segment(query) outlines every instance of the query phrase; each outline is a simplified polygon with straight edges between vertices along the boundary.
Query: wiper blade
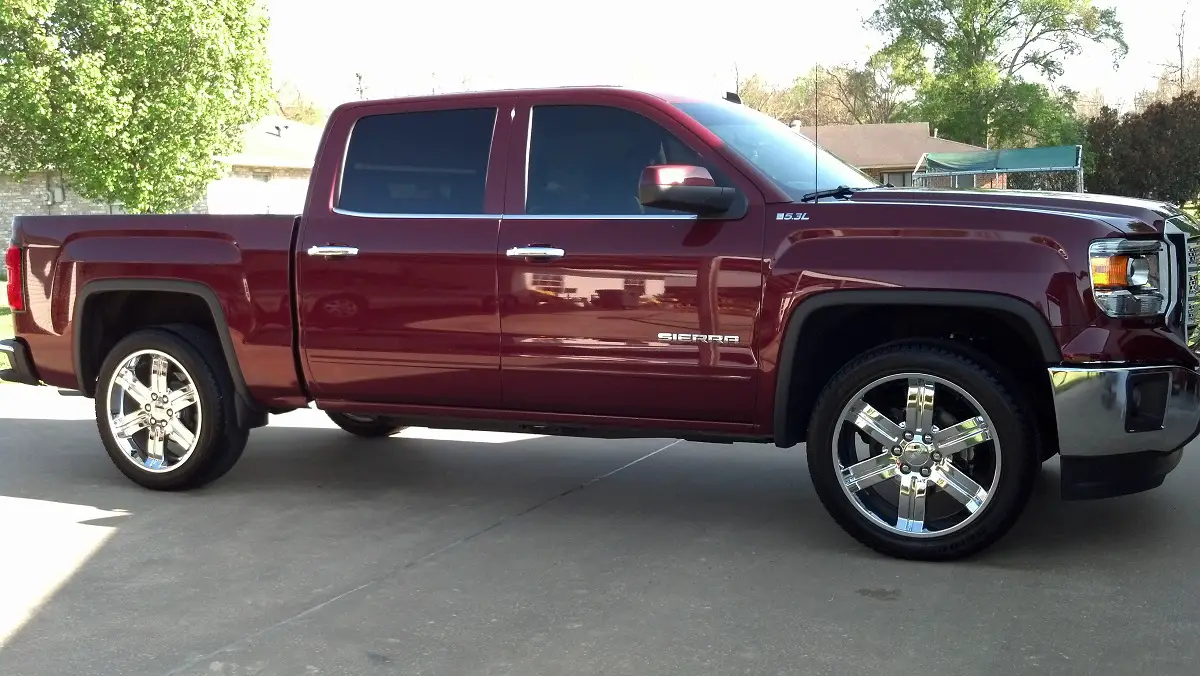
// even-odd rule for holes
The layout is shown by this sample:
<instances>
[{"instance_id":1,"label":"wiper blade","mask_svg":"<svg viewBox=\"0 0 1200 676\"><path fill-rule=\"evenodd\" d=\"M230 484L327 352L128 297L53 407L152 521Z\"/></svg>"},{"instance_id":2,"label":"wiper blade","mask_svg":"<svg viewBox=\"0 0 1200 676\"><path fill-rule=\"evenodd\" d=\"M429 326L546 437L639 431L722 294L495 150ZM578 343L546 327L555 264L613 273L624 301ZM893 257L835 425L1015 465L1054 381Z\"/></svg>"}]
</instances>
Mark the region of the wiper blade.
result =
<instances>
[{"instance_id":1,"label":"wiper blade","mask_svg":"<svg viewBox=\"0 0 1200 676\"><path fill-rule=\"evenodd\" d=\"M847 198L853 195L858 189L842 185L836 188L817 191L809 193L800 198L799 202L808 202L818 200L826 197Z\"/></svg>"}]
</instances>

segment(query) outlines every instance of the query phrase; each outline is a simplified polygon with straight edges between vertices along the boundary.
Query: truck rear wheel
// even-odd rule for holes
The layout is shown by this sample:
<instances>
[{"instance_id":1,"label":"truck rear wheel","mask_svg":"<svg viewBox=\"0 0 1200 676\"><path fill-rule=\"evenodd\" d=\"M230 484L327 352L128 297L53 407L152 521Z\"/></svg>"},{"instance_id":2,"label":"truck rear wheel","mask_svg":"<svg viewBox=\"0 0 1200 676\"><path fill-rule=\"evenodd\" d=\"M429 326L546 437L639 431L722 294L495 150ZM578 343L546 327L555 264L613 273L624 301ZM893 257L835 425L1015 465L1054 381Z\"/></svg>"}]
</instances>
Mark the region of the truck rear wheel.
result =
<instances>
[{"instance_id":1,"label":"truck rear wheel","mask_svg":"<svg viewBox=\"0 0 1200 676\"><path fill-rule=\"evenodd\" d=\"M357 436L368 438L374 438L389 437L403 430L407 426L397 424L394 420L385 416L361 414L354 414L335 412L326 412L327 416L340 428Z\"/></svg>"},{"instance_id":2,"label":"truck rear wheel","mask_svg":"<svg viewBox=\"0 0 1200 676\"><path fill-rule=\"evenodd\" d=\"M108 354L99 372L95 403L98 429L107 452L120 471L136 483L149 489L169 491L198 488L224 475L240 457L248 439L248 429L239 425L235 405L235 391L223 354L215 339L196 327L176 326L139 330L121 340Z\"/></svg>"},{"instance_id":3,"label":"truck rear wheel","mask_svg":"<svg viewBox=\"0 0 1200 676\"><path fill-rule=\"evenodd\" d=\"M807 446L808 461L816 493L835 521L860 542L888 556L921 560L952 560L971 555L998 541L1014 524L1028 502L1039 465L1035 421L1005 385L1001 370L984 356L951 346L928 343L909 343L884 347L866 354L844 367L827 385L813 411Z\"/></svg>"}]
</instances>

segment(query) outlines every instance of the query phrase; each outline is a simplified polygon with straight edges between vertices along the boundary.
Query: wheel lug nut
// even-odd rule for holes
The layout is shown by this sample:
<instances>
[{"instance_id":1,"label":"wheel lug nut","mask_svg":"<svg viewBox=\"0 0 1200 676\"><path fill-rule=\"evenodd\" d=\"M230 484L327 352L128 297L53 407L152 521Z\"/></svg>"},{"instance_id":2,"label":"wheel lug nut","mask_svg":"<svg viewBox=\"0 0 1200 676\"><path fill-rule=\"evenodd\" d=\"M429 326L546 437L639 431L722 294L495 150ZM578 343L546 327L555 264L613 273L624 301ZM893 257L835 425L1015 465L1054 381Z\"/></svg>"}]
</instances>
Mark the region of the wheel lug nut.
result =
<instances>
[{"instance_id":1,"label":"wheel lug nut","mask_svg":"<svg viewBox=\"0 0 1200 676\"><path fill-rule=\"evenodd\" d=\"M151 406L150 404L146 404L144 407L144 410L148 412L152 411L151 410Z\"/></svg>"},{"instance_id":2,"label":"wheel lug nut","mask_svg":"<svg viewBox=\"0 0 1200 676\"><path fill-rule=\"evenodd\" d=\"M929 469L927 468L922 468L920 471L921 476L924 477L929 477L931 473Z\"/></svg>"},{"instance_id":3,"label":"wheel lug nut","mask_svg":"<svg viewBox=\"0 0 1200 676\"><path fill-rule=\"evenodd\" d=\"M943 459L942 458L941 454L937 452L933 452L931 455L931 459L935 462L939 462Z\"/></svg>"},{"instance_id":4,"label":"wheel lug nut","mask_svg":"<svg viewBox=\"0 0 1200 676\"><path fill-rule=\"evenodd\" d=\"M932 443L933 439L932 435L926 434L923 438L924 443Z\"/></svg>"},{"instance_id":5,"label":"wheel lug nut","mask_svg":"<svg viewBox=\"0 0 1200 676\"><path fill-rule=\"evenodd\" d=\"M900 471L905 474L907 474L911 472L911 467L907 464L902 464L900 467Z\"/></svg>"},{"instance_id":6,"label":"wheel lug nut","mask_svg":"<svg viewBox=\"0 0 1200 676\"><path fill-rule=\"evenodd\" d=\"M891 450L891 454L894 456L900 456L902 452L901 448L897 446L898 447L893 447Z\"/></svg>"},{"instance_id":7,"label":"wheel lug nut","mask_svg":"<svg viewBox=\"0 0 1200 676\"><path fill-rule=\"evenodd\" d=\"M905 432L904 434L904 438L906 441L910 441L914 439L914 434L911 432Z\"/></svg>"}]
</instances>

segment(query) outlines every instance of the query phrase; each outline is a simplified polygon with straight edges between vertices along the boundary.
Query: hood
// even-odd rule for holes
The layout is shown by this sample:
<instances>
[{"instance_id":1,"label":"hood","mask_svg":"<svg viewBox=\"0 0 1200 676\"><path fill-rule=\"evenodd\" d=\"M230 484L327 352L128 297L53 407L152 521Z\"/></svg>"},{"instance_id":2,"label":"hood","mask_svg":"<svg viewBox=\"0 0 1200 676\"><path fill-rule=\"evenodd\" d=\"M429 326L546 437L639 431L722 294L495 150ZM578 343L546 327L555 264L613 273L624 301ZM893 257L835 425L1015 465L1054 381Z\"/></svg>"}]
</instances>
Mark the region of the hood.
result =
<instances>
[{"instance_id":1,"label":"hood","mask_svg":"<svg viewBox=\"0 0 1200 676\"><path fill-rule=\"evenodd\" d=\"M857 202L879 201L920 204L957 204L1063 212L1091 216L1107 222L1117 229L1132 233L1164 232L1169 222L1193 234L1200 233L1194 220L1176 206L1165 202L1098 194L1085 193L997 190L964 191L938 189L882 188L857 192L851 199Z\"/></svg>"}]
</instances>

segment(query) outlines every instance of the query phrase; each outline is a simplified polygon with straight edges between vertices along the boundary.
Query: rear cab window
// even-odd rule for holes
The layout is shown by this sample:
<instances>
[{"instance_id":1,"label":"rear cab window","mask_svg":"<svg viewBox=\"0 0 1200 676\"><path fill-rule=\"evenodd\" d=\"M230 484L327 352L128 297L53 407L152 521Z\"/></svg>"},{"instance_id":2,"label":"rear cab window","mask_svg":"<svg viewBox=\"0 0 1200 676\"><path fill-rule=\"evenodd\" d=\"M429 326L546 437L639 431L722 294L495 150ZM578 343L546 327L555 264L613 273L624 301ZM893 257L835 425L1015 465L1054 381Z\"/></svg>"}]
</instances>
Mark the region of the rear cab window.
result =
<instances>
[{"instance_id":1,"label":"rear cab window","mask_svg":"<svg viewBox=\"0 0 1200 676\"><path fill-rule=\"evenodd\" d=\"M490 106L367 115L358 119L350 132L335 209L339 213L351 215L484 215L488 171L498 108Z\"/></svg>"}]
</instances>

